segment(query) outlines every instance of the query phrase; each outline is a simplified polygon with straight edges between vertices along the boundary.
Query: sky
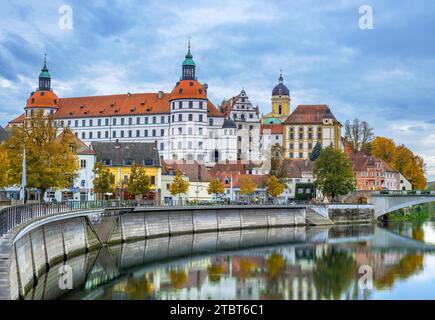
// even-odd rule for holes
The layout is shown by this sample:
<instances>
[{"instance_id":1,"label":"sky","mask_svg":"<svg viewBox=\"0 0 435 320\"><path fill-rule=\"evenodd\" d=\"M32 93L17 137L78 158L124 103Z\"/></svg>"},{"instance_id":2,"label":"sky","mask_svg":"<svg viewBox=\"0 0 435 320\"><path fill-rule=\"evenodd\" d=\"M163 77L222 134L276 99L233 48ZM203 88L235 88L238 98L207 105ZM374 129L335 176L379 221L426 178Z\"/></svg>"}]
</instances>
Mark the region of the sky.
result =
<instances>
[{"instance_id":1,"label":"sky","mask_svg":"<svg viewBox=\"0 0 435 320\"><path fill-rule=\"evenodd\" d=\"M171 91L181 74L181 66L190 36L192 53L196 64L198 81L209 84L208 97L215 105L245 89L251 100L265 114L271 111L271 92L282 68L285 83L290 91L292 111L298 104L327 104L340 122L357 118L369 122L377 135L393 138L397 144L404 144L425 159L428 180L435 180L435 42L432 37L435 32L435 1L431 0L361 0L226 1L102 1L7 1L2 1L0 25L0 125L4 126L11 120L22 113L27 98L37 86L37 78L46 52L52 81L52 87L59 97L67 97L135 92ZM371 6L373 14L372 29L361 29L359 22L365 12L358 12L362 5Z\"/></svg>"}]
</instances>

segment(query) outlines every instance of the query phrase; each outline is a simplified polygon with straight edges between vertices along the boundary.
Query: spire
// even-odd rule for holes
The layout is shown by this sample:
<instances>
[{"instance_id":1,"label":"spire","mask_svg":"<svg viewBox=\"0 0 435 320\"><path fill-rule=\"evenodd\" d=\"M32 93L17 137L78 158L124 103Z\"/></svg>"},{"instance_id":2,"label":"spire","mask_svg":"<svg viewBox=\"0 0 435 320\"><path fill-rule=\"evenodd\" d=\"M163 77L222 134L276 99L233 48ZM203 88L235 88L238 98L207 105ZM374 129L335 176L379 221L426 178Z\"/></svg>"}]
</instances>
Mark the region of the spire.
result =
<instances>
[{"instance_id":1,"label":"spire","mask_svg":"<svg viewBox=\"0 0 435 320\"><path fill-rule=\"evenodd\" d=\"M195 80L195 62L193 61L193 57L191 53L190 46L190 37L189 39L188 46L188 50L182 65L182 80Z\"/></svg>"},{"instance_id":2,"label":"spire","mask_svg":"<svg viewBox=\"0 0 435 320\"><path fill-rule=\"evenodd\" d=\"M279 83L283 83L282 69L280 69L280 72Z\"/></svg>"},{"instance_id":3,"label":"spire","mask_svg":"<svg viewBox=\"0 0 435 320\"><path fill-rule=\"evenodd\" d=\"M45 52L44 59L44 64L41 70L39 77L39 90L50 90L50 86L51 78L47 65L47 55Z\"/></svg>"}]
</instances>

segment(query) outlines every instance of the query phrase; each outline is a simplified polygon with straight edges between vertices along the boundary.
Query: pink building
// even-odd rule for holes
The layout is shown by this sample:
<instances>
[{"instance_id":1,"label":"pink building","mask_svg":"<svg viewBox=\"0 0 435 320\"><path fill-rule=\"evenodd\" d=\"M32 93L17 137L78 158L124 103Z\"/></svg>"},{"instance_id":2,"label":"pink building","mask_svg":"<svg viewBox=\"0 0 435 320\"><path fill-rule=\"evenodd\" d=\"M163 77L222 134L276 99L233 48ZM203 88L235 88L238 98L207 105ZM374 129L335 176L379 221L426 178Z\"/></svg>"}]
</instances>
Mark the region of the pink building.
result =
<instances>
[{"instance_id":1,"label":"pink building","mask_svg":"<svg viewBox=\"0 0 435 320\"><path fill-rule=\"evenodd\" d=\"M349 156L353 164L353 169L356 180L356 190L378 190L382 189L395 190L400 190L400 173L397 171L391 168L383 161L377 158L359 152Z\"/></svg>"}]
</instances>

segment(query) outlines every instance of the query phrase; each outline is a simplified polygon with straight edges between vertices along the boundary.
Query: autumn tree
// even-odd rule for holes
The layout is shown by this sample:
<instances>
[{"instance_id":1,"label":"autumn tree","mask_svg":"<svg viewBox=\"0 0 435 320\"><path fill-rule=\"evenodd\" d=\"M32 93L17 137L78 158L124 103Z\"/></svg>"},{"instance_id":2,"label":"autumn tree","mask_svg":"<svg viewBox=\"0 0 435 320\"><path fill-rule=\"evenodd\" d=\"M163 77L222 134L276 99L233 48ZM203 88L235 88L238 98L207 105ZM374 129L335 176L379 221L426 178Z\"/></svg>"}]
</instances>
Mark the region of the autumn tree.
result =
<instances>
[{"instance_id":1,"label":"autumn tree","mask_svg":"<svg viewBox=\"0 0 435 320\"><path fill-rule=\"evenodd\" d=\"M53 124L53 119L52 115L46 116L41 110L25 121L23 125L13 127L10 135L1 148L7 153L3 156L9 159L8 169L9 183L18 185L21 184L22 174L22 168L23 150L25 147L26 155L26 169L27 187L38 189L40 193L40 201L43 201L45 191L50 188L55 189L71 188L79 168L78 156L76 154L76 147L73 140L73 135L69 129L63 129L62 133L58 135L57 129Z\"/></svg>"},{"instance_id":2,"label":"autumn tree","mask_svg":"<svg viewBox=\"0 0 435 320\"><path fill-rule=\"evenodd\" d=\"M345 124L345 140L346 142L354 153L359 151L366 152L370 146L370 142L373 138L374 134L373 133L373 129L366 121L362 121L358 119L354 119L351 123L348 119Z\"/></svg>"},{"instance_id":3,"label":"autumn tree","mask_svg":"<svg viewBox=\"0 0 435 320\"><path fill-rule=\"evenodd\" d=\"M94 191L103 195L110 192L114 192L115 184L115 176L114 174L110 172L109 168L105 167L101 162L96 162L93 171L95 175L93 182L94 187Z\"/></svg>"},{"instance_id":4,"label":"autumn tree","mask_svg":"<svg viewBox=\"0 0 435 320\"><path fill-rule=\"evenodd\" d=\"M133 196L135 197L139 195L145 194L149 191L151 182L150 183L150 179L145 173L145 169L141 167L140 167L135 163L134 163L131 168L130 176L129 177L127 181L127 185L128 193Z\"/></svg>"},{"instance_id":5,"label":"autumn tree","mask_svg":"<svg viewBox=\"0 0 435 320\"><path fill-rule=\"evenodd\" d=\"M287 177L287 173L282 158L282 147L277 144L271 147L271 166L269 172L269 176L274 176L281 180L282 179Z\"/></svg>"},{"instance_id":6,"label":"autumn tree","mask_svg":"<svg viewBox=\"0 0 435 320\"><path fill-rule=\"evenodd\" d=\"M186 193L188 190L189 186L189 182L184 180L182 174L181 170L176 170L176 174L174 179L170 185L170 186L169 190L172 195L178 195L179 197L180 203L181 201L181 194Z\"/></svg>"},{"instance_id":7,"label":"autumn tree","mask_svg":"<svg viewBox=\"0 0 435 320\"><path fill-rule=\"evenodd\" d=\"M336 149L332 146L328 146L327 148L323 149L315 163L314 168L314 176L316 180L316 186L324 195L329 196L334 200L337 195L343 195L355 189L355 180L351 162L344 152Z\"/></svg>"},{"instance_id":8,"label":"autumn tree","mask_svg":"<svg viewBox=\"0 0 435 320\"><path fill-rule=\"evenodd\" d=\"M274 198L278 197L278 196L284 192L285 188L285 183L280 181L277 177L273 176L270 176L267 181L267 186L266 190L270 196L271 195Z\"/></svg>"},{"instance_id":9,"label":"autumn tree","mask_svg":"<svg viewBox=\"0 0 435 320\"><path fill-rule=\"evenodd\" d=\"M10 160L8 156L7 150L5 149L4 145L0 145L0 188L3 188L11 185L10 172L9 173L10 167Z\"/></svg>"},{"instance_id":10,"label":"autumn tree","mask_svg":"<svg viewBox=\"0 0 435 320\"><path fill-rule=\"evenodd\" d=\"M209 185L207 190L208 192L208 194L214 194L215 196L215 201L217 201L217 195L219 194L223 194L225 191L225 187L223 183L219 180L217 178L210 180Z\"/></svg>"},{"instance_id":11,"label":"autumn tree","mask_svg":"<svg viewBox=\"0 0 435 320\"><path fill-rule=\"evenodd\" d=\"M423 190L426 186L426 179L424 174L425 166L424 161L420 156L416 155L409 149L403 145L396 146L396 145L392 139L381 137L376 137L371 144L371 155L384 161L393 169L398 171L412 184L413 188Z\"/></svg>"},{"instance_id":12,"label":"autumn tree","mask_svg":"<svg viewBox=\"0 0 435 320\"><path fill-rule=\"evenodd\" d=\"M244 175L241 179L240 194L250 196L254 193L255 193L257 186L255 182L253 181L252 177L248 175Z\"/></svg>"}]
</instances>

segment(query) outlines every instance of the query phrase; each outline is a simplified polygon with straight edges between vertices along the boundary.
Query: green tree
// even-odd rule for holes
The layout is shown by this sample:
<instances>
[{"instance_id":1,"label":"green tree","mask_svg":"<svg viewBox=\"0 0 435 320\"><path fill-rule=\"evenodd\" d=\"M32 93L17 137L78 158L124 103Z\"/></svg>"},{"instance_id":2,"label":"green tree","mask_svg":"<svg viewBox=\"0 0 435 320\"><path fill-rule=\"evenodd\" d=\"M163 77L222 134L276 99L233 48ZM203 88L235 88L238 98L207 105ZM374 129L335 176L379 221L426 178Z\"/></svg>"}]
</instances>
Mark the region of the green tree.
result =
<instances>
[{"instance_id":1,"label":"green tree","mask_svg":"<svg viewBox=\"0 0 435 320\"><path fill-rule=\"evenodd\" d=\"M313 161L317 160L318 156L319 157L322 150L322 147L320 143L318 142L317 142L314 147L310 155L310 160Z\"/></svg>"},{"instance_id":2,"label":"green tree","mask_svg":"<svg viewBox=\"0 0 435 320\"><path fill-rule=\"evenodd\" d=\"M274 176L270 176L267 181L267 186L266 190L270 196L271 195L274 199L275 198L284 192L285 188L285 183L281 182L278 178Z\"/></svg>"},{"instance_id":3,"label":"green tree","mask_svg":"<svg viewBox=\"0 0 435 320\"><path fill-rule=\"evenodd\" d=\"M219 180L217 178L210 180L209 185L207 190L208 192L208 194L214 194L215 196L215 201L217 201L217 195L219 194L223 194L225 191L225 187L223 183Z\"/></svg>"},{"instance_id":4,"label":"green tree","mask_svg":"<svg viewBox=\"0 0 435 320\"><path fill-rule=\"evenodd\" d=\"M175 177L170 186L169 190L172 195L178 195L181 203L181 197L180 195L187 192L189 187L189 182L185 181L182 176L182 171L178 170L177 169Z\"/></svg>"},{"instance_id":5,"label":"green tree","mask_svg":"<svg viewBox=\"0 0 435 320\"><path fill-rule=\"evenodd\" d=\"M342 195L354 190L355 188L355 180L351 162L344 152L336 149L332 146L328 146L327 148L323 149L315 163L314 170L314 176L316 180L316 186L324 195L329 196L334 200L336 195Z\"/></svg>"},{"instance_id":6,"label":"green tree","mask_svg":"<svg viewBox=\"0 0 435 320\"><path fill-rule=\"evenodd\" d=\"M26 154L26 166L27 188L37 188L40 192L40 201L42 201L46 190L50 188L55 189L71 188L79 168L79 163L73 136L69 129L64 129L60 135L57 135L58 128L53 126L53 115L45 116L42 110L36 113L22 125L13 127L10 135L4 143L2 147L6 154L2 156L9 159L8 168L8 183L20 185L22 177L22 167L23 149L25 146Z\"/></svg>"},{"instance_id":7,"label":"green tree","mask_svg":"<svg viewBox=\"0 0 435 320\"><path fill-rule=\"evenodd\" d=\"M131 168L130 176L129 177L127 181L127 185L128 193L133 196L136 197L139 195L145 194L149 191L151 182L150 183L150 179L145 173L145 169L141 167L140 167L135 163L134 163Z\"/></svg>"},{"instance_id":8,"label":"green tree","mask_svg":"<svg viewBox=\"0 0 435 320\"><path fill-rule=\"evenodd\" d=\"M243 175L241 179L240 194L250 196L254 193L255 193L257 186L253 180L251 176L247 175Z\"/></svg>"},{"instance_id":9,"label":"green tree","mask_svg":"<svg viewBox=\"0 0 435 320\"><path fill-rule=\"evenodd\" d=\"M110 172L109 168L105 167L101 162L96 162L93 171L95 175L93 182L95 192L100 194L103 195L110 192L114 192L115 184L115 176L114 174Z\"/></svg>"}]
</instances>

